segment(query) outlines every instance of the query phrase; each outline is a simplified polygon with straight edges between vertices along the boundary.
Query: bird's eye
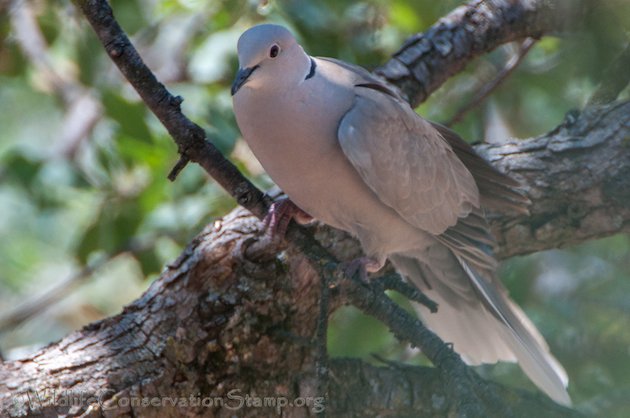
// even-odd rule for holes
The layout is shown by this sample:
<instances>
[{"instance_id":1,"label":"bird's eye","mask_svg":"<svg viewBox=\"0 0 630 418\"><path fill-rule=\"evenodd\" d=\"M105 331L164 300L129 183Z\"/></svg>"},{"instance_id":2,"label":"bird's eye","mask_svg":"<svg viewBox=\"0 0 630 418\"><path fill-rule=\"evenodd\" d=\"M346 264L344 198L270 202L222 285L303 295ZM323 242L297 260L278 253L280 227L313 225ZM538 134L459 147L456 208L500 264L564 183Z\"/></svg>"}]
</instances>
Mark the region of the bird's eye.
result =
<instances>
[{"instance_id":1,"label":"bird's eye","mask_svg":"<svg viewBox=\"0 0 630 418\"><path fill-rule=\"evenodd\" d=\"M277 57L280 51L280 49L278 45L275 44L270 48L269 55L272 59L273 58Z\"/></svg>"}]
</instances>

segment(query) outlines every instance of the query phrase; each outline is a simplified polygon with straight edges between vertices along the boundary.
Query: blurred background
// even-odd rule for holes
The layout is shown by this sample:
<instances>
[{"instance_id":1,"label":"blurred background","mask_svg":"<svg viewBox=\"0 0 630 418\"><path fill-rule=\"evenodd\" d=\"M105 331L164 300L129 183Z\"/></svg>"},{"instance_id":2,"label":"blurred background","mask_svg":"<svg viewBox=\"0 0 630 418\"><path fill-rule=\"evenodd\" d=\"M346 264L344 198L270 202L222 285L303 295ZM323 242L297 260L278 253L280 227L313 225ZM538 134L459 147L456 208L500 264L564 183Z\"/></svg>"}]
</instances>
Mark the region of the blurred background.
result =
<instances>
[{"instance_id":1,"label":"blurred background","mask_svg":"<svg viewBox=\"0 0 630 418\"><path fill-rule=\"evenodd\" d=\"M233 201L194 164L186 168L174 184L165 178L178 156L173 142L108 59L90 28L69 0L45 1L0 1L0 352L5 359L19 358L89 322L117 312L139 294L203 227L235 206ZM326 0L314 2L305 0L112 0L114 13L156 75L173 93L184 97L183 112L206 129L210 139L263 189L272 185L239 136L232 112L229 86L236 69L235 44L241 32L255 23L270 21L289 26L310 54L337 57L372 69L386 61L408 35L425 29L462 2L422 0ZM502 264L501 275L515 299L539 327L570 376L570 392L579 410L600 416L627 417L630 406L630 238L621 234L570 248L515 258ZM586 30L535 42L524 56L522 44L506 45L470 64L463 73L453 78L417 110L425 117L439 122L449 122L480 89L523 54L522 62L491 96L462 116L452 127L470 141L537 136L560 124L566 112L583 106L598 83L603 69L628 41L630 25L630 1L605 0L589 19ZM336 312L330 328L330 349L334 356L357 356L378 363L377 356L420 364L425 360L394 339L382 325L349 307ZM478 369L482 374L514 385L533 388L514 365L502 364Z\"/></svg>"}]
</instances>

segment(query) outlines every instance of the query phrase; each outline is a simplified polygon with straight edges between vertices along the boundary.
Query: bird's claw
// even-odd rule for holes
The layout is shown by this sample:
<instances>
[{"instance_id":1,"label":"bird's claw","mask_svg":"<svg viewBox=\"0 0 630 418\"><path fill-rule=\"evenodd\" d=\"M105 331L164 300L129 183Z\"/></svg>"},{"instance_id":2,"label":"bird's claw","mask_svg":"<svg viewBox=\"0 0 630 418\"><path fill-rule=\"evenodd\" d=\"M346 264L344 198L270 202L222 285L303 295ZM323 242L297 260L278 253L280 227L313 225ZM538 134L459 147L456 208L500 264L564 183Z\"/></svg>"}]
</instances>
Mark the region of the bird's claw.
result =
<instances>
[{"instance_id":1,"label":"bird's claw","mask_svg":"<svg viewBox=\"0 0 630 418\"><path fill-rule=\"evenodd\" d=\"M263 221L264 226L267 230L267 234L274 238L284 238L289 224L292 219L295 219L298 223L303 224L310 222L313 218L307 213L298 207L289 199L285 198L286 199L281 199L273 203Z\"/></svg>"},{"instance_id":2,"label":"bird's claw","mask_svg":"<svg viewBox=\"0 0 630 418\"><path fill-rule=\"evenodd\" d=\"M358 274L361 281L368 283L368 273L373 273L379 271L384 266L384 262L372 257L364 256L347 262L342 263L341 267L346 277L351 278Z\"/></svg>"}]
</instances>

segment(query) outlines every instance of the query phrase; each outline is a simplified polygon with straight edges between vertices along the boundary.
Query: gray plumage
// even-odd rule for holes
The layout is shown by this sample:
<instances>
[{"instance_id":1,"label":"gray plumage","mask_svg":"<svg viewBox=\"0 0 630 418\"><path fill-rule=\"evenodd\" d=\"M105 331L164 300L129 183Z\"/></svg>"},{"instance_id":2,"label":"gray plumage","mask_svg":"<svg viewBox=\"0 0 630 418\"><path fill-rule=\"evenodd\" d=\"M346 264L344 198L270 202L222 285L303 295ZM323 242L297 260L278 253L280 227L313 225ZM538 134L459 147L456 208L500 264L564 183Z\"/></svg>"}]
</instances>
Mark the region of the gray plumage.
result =
<instances>
[{"instance_id":1,"label":"gray plumage","mask_svg":"<svg viewBox=\"0 0 630 418\"><path fill-rule=\"evenodd\" d=\"M488 164L464 141L445 127L425 121L388 86L363 69L334 59L309 57L287 29L276 25L260 25L247 30L238 41L239 71L232 89L236 119L244 138L271 177L299 208L325 223L349 232L359 239L373 272L389 258L400 273L439 304L437 315L418 309L425 323L446 341L470 364L517 361L533 382L560 404L569 404L566 374L534 326L511 300L495 275L496 262L491 251L493 240L483 215L483 208L526 212L527 199L513 189L518 184Z\"/></svg>"}]
</instances>

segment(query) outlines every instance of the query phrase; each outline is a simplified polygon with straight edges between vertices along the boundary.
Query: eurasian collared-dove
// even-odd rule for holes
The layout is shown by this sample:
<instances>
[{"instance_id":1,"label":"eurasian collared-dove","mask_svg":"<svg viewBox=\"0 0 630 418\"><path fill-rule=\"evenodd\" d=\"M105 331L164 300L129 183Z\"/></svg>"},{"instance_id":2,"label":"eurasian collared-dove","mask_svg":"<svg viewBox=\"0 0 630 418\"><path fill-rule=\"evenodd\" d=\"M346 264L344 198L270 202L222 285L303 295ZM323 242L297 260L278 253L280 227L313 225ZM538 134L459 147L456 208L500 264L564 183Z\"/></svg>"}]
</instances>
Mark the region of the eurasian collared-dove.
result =
<instances>
[{"instance_id":1,"label":"eurasian collared-dove","mask_svg":"<svg viewBox=\"0 0 630 418\"><path fill-rule=\"evenodd\" d=\"M455 349L470 364L517 361L528 376L553 399L562 404L570 404L565 370L549 352L545 341L527 317L509 298L506 291L494 274L496 263L490 248L493 243L481 208L525 210L527 199L512 189L517 183L490 166L460 138L445 127L425 121L392 89L364 69L334 59L309 57L286 28L266 23L247 30L238 41L239 68L232 90L236 118L243 137L271 177L300 209L327 224L346 231L359 238L366 256L358 261L364 271L378 271L388 257L399 272L439 305L436 315L419 311L425 323Z\"/></svg>"}]
</instances>

